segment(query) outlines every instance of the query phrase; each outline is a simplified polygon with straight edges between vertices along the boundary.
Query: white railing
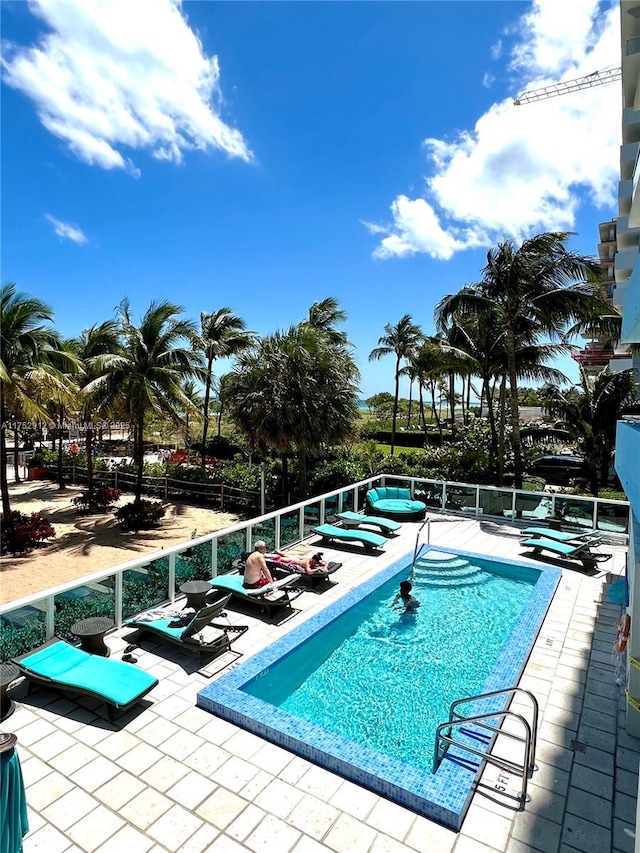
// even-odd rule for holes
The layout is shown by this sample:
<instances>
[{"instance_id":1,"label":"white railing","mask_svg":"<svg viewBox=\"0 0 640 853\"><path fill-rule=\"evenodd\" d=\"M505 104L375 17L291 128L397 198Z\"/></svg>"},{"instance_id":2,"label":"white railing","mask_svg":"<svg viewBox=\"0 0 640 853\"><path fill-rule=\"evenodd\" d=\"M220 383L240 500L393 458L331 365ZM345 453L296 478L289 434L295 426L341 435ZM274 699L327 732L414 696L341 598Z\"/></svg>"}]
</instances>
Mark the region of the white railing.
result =
<instances>
[{"instance_id":1,"label":"white railing","mask_svg":"<svg viewBox=\"0 0 640 853\"><path fill-rule=\"evenodd\" d=\"M123 610L123 595L130 571L144 578L149 567L161 561L168 561L168 576L159 593L159 600L174 602L176 594L176 568L197 549L204 555L207 575L214 577L231 569L233 559L244 551L249 551L258 538L264 539L270 548L288 547L304 540L315 526L345 509L357 511L364 506L366 491L377 484L399 485L408 487L413 495L425 500L430 511L525 521L532 523L558 517L566 524L598 529L622 542L627 542L630 503L557 493L520 491L509 488L391 475L378 475L351 485L178 544L0 605L2 628L13 623L14 631L34 620L44 627L44 639L51 639L57 632L57 612L62 602L81 598L81 591L109 593L108 605L116 626L121 628L123 619L134 614ZM183 575L177 584L189 578Z\"/></svg>"}]
</instances>

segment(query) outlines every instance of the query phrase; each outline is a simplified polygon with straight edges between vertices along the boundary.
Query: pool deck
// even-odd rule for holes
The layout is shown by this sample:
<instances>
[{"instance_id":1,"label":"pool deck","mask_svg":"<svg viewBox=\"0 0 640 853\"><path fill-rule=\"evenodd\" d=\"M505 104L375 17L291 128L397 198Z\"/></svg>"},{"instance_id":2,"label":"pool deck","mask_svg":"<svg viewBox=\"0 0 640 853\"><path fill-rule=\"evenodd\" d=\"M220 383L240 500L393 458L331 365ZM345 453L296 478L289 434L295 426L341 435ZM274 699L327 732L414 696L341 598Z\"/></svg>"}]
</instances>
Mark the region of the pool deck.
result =
<instances>
[{"instance_id":1,"label":"pool deck","mask_svg":"<svg viewBox=\"0 0 640 853\"><path fill-rule=\"evenodd\" d=\"M528 786L531 800L521 812L500 791L518 792L519 780L488 766L459 833L448 830L195 706L196 694L232 656L215 660L204 669L174 646L142 637L136 650L137 666L154 674L160 681L143 703L114 724L89 699L81 705L41 688L27 696L22 683L11 688L17 710L2 723L2 731L16 733L25 782L31 829L24 842L25 853L94 853L239 852L270 853L400 853L404 851L475 853L539 851L543 853L634 851L640 741L627 735L624 728L626 699L616 680L612 649L622 608L609 602L606 588L624 572L626 548L613 544L600 547L614 556L591 573L564 562L562 578L520 682L537 696L541 711L536 770ZM364 580L414 549L418 523L405 523L400 536L389 540L380 556L365 556L358 546L323 548L325 558L344 562L332 579L338 583L323 593L305 592L293 604L300 611L280 625L229 608L229 622L251 627L234 645L247 658ZM541 565L519 548L519 528L512 524L455 517L434 517L429 529L432 544ZM136 632L125 628L105 638L116 660ZM494 751L509 756L513 747L500 737Z\"/></svg>"}]
</instances>

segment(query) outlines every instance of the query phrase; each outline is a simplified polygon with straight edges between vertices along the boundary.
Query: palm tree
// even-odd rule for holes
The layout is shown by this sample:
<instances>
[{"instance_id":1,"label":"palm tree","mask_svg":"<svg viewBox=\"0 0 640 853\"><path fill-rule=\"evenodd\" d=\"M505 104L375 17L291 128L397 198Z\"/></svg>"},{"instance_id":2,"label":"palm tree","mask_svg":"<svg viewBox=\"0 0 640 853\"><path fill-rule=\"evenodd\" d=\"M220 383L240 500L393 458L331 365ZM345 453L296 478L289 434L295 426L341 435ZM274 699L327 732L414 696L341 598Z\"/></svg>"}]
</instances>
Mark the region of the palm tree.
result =
<instances>
[{"instance_id":1,"label":"palm tree","mask_svg":"<svg viewBox=\"0 0 640 853\"><path fill-rule=\"evenodd\" d=\"M194 337L194 348L204 355L206 365L204 374L205 390L203 408L202 454L202 468L205 469L206 442L209 424L209 406L211 389L213 378L213 365L216 359L236 355L249 347L253 342L255 333L245 331L245 324L242 319L233 313L232 309L224 307L210 313L202 312L200 316L200 333Z\"/></svg>"},{"instance_id":2,"label":"palm tree","mask_svg":"<svg viewBox=\"0 0 640 853\"><path fill-rule=\"evenodd\" d=\"M108 400L124 399L126 415L135 428L134 459L137 469L134 505L141 502L144 461L144 430L147 417L151 412L167 414L175 423L182 423L178 411L197 411L180 386L185 378L199 377L202 367L201 357L189 347L195 333L195 326L190 320L180 319L181 307L167 301L152 302L138 326L132 320L129 299L124 299L118 309L119 328L122 345L121 352L101 362L106 371L86 387L89 394L97 391Z\"/></svg>"},{"instance_id":3,"label":"palm tree","mask_svg":"<svg viewBox=\"0 0 640 853\"><path fill-rule=\"evenodd\" d=\"M185 426L184 437L185 445L188 455L191 444L190 419L192 412L192 407L198 410L202 409L203 405L203 399L199 391L198 383L192 379L185 379L182 383L182 390L192 406L184 409L184 422Z\"/></svg>"},{"instance_id":4,"label":"palm tree","mask_svg":"<svg viewBox=\"0 0 640 853\"><path fill-rule=\"evenodd\" d=\"M83 373L78 382L79 392L78 396L80 420L85 431L85 445L87 461L87 495L89 508L93 505L93 444L95 433L94 416L104 403L100 398L101 386L98 380L109 371L119 353L120 345L118 323L114 320L108 320L83 331L77 338L71 340L70 347L82 363Z\"/></svg>"},{"instance_id":5,"label":"palm tree","mask_svg":"<svg viewBox=\"0 0 640 853\"><path fill-rule=\"evenodd\" d=\"M395 441L401 367L402 360L408 358L422 339L422 332L420 327L414 324L410 315L406 313L395 326L388 324L384 327L385 334L378 339L378 347L374 348L369 356L369 360L377 360L393 352L396 356L394 405L392 419L391 452L392 456L395 451Z\"/></svg>"},{"instance_id":6,"label":"palm tree","mask_svg":"<svg viewBox=\"0 0 640 853\"><path fill-rule=\"evenodd\" d=\"M309 454L316 452L325 444L341 441L353 432L358 413L357 407L359 374L353 356L346 346L335 344L329 335L305 322L264 338L251 350L241 354L229 378L225 395L231 416L238 426L247 436L252 450L273 450L283 455L283 475L286 479L286 455L295 452L298 458L300 496L305 497L307 461Z\"/></svg>"},{"instance_id":7,"label":"palm tree","mask_svg":"<svg viewBox=\"0 0 640 853\"><path fill-rule=\"evenodd\" d=\"M54 314L52 308L39 299L17 291L15 283L9 283L0 289L0 333L1 337L0 366L0 486L4 524L11 524L10 500L6 470L7 454L5 429L9 410L21 411L27 416L49 420L49 416L33 390L46 384L50 388L64 387L64 368L72 366L73 360L60 352L60 339L56 332L45 324L53 322Z\"/></svg>"},{"instance_id":8,"label":"palm tree","mask_svg":"<svg viewBox=\"0 0 640 853\"><path fill-rule=\"evenodd\" d=\"M321 301L313 303L309 310L308 319L303 323L326 334L332 342L338 345L346 345L349 343L346 333L340 331L335 328L337 324L345 322L347 318L347 313L343 310L339 308L339 303L337 299L333 297L328 297Z\"/></svg>"},{"instance_id":9,"label":"palm tree","mask_svg":"<svg viewBox=\"0 0 640 853\"><path fill-rule=\"evenodd\" d=\"M516 354L524 326L538 343L542 337L566 339L568 335L612 318L612 310L601 297L597 282L601 274L598 262L567 249L565 244L571 234L567 232L546 232L525 240L518 249L511 240L505 240L489 251L479 284L465 286L456 294L445 297L436 308L437 322L442 323L454 314L475 316L489 312L494 318L503 336L510 391L510 415L516 489L522 487L523 463L519 422L517 361ZM570 322L576 323L573 327L567 328Z\"/></svg>"},{"instance_id":10,"label":"palm tree","mask_svg":"<svg viewBox=\"0 0 640 853\"><path fill-rule=\"evenodd\" d=\"M634 401L638 386L632 368L615 373L606 369L593 378L588 377L581 367L580 372L580 389L572 389L565 394L555 385L546 385L539 394L549 409L563 418L570 432L578 441L589 470L590 490L594 496L598 496L599 482L606 483L615 445L616 427L623 408Z\"/></svg>"}]
</instances>

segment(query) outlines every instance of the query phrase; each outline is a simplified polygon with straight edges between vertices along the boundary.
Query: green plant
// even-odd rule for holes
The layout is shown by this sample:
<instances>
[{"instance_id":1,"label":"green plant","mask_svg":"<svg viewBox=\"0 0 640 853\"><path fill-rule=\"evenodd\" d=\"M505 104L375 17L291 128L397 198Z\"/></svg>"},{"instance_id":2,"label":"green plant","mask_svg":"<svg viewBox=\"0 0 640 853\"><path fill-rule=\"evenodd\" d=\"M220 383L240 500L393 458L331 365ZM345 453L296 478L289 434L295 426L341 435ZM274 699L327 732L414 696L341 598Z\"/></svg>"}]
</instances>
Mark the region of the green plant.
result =
<instances>
[{"instance_id":1,"label":"green plant","mask_svg":"<svg viewBox=\"0 0 640 853\"><path fill-rule=\"evenodd\" d=\"M72 499L73 504L83 511L105 511L118 501L121 495L121 490L109 487L100 487L92 492L86 491Z\"/></svg>"},{"instance_id":2,"label":"green plant","mask_svg":"<svg viewBox=\"0 0 640 853\"><path fill-rule=\"evenodd\" d=\"M1 620L0 641L0 662L7 662L20 655L43 644L46 637L46 626L43 614L41 619L27 619L24 625L17 625L9 621Z\"/></svg>"}]
</instances>

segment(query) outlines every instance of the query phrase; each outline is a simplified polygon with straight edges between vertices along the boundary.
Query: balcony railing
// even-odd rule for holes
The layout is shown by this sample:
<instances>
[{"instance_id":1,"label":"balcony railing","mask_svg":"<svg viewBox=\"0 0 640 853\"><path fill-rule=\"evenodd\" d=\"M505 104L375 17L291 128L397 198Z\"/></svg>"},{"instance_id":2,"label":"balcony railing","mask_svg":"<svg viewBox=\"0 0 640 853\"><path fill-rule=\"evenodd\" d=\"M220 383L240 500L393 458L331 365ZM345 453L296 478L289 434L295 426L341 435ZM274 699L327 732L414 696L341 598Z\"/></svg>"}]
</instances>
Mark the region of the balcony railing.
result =
<instances>
[{"instance_id":1,"label":"balcony railing","mask_svg":"<svg viewBox=\"0 0 640 853\"><path fill-rule=\"evenodd\" d=\"M110 616L120 628L124 619L164 602L174 603L178 586L189 580L209 578L232 571L233 561L258 539L264 539L269 550L291 547L311 535L313 527L336 518L340 512L364 507L366 492L375 485L389 483L409 488L414 496L425 501L430 511L477 517L491 516L537 522L549 518L561 518L565 524L600 530L626 543L629 524L629 503L595 498L417 478L383 475L377 476L203 536L4 604L0 605L0 660L4 661L41 644L55 635L69 637L72 623L89 616Z\"/></svg>"}]
</instances>

